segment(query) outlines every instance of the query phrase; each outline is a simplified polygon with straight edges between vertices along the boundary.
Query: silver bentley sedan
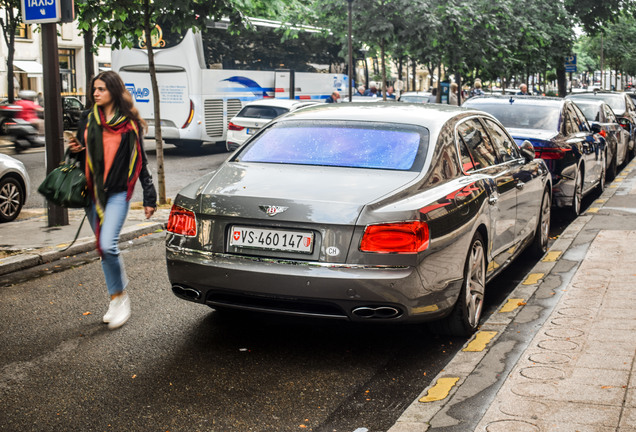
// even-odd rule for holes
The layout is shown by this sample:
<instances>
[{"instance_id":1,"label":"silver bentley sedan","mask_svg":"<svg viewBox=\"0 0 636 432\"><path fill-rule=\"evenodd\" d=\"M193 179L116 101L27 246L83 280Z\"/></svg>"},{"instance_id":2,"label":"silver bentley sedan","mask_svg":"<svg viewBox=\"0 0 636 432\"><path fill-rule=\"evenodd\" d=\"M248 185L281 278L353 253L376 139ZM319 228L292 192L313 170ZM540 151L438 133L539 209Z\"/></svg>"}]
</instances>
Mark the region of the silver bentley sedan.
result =
<instances>
[{"instance_id":1,"label":"silver bentley sedan","mask_svg":"<svg viewBox=\"0 0 636 432\"><path fill-rule=\"evenodd\" d=\"M216 170L184 188L176 198L168 221L166 244L167 270L174 294L183 299L204 304L219 310L237 309L366 322L429 321L436 331L465 336L472 334L479 324L487 282L528 246L538 255L547 250L551 202L551 178L544 162L536 158L531 143L517 144L493 116L477 110L447 106L397 103L371 104L321 104L284 115L263 128Z\"/></svg>"}]
</instances>

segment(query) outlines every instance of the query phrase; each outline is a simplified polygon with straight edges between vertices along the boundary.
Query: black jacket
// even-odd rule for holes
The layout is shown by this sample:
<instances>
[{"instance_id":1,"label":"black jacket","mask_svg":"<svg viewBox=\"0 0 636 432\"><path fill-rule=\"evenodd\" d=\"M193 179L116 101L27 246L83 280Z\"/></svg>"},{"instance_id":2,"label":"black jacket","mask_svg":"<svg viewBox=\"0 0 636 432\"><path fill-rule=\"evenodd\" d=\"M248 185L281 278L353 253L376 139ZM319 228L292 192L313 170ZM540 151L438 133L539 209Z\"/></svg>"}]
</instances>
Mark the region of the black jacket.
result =
<instances>
[{"instance_id":1,"label":"black jacket","mask_svg":"<svg viewBox=\"0 0 636 432\"><path fill-rule=\"evenodd\" d=\"M128 168L130 157L130 151L129 147L120 145L115 156L113 163L104 184L104 188L107 195L127 190ZM142 166L139 178L143 191L143 206L152 207L156 207L157 195L150 172L147 168L147 156L143 147L143 138L141 142L142 149L141 154L142 162ZM87 110L82 113L78 123L77 138L82 145L86 147L84 139L85 131L88 120L88 115L91 110ZM86 150L77 154L82 166L82 170L85 171L85 166ZM122 141L127 139L127 134L122 135Z\"/></svg>"}]
</instances>

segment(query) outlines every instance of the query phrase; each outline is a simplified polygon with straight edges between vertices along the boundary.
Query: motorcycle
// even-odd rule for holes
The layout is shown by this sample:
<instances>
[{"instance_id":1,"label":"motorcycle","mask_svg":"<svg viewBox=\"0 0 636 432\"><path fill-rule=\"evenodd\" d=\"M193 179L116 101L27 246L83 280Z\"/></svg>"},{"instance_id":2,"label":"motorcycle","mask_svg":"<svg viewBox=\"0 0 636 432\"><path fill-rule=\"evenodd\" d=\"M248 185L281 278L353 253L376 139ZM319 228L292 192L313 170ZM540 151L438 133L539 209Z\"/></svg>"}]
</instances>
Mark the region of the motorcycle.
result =
<instances>
[{"instance_id":1,"label":"motorcycle","mask_svg":"<svg viewBox=\"0 0 636 432\"><path fill-rule=\"evenodd\" d=\"M2 126L2 132L13 144L16 152L19 153L29 148L41 147L45 146L45 140L44 136L40 135L36 127L27 121L22 119L16 118L16 114L23 108L18 105L9 105L0 106L0 122Z\"/></svg>"}]
</instances>

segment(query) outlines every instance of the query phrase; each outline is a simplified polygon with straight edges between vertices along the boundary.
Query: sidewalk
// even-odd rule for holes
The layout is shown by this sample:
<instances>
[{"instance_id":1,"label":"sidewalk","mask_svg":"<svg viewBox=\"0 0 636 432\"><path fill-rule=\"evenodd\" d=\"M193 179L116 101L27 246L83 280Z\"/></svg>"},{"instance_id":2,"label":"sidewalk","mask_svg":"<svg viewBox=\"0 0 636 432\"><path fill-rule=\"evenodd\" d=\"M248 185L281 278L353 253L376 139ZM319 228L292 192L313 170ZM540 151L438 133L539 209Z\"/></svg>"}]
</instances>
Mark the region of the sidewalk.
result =
<instances>
[{"instance_id":1,"label":"sidewalk","mask_svg":"<svg viewBox=\"0 0 636 432\"><path fill-rule=\"evenodd\" d=\"M486 431L491 432L621 432L636 431L636 285L636 158L626 166L616 179L582 216L576 219L555 242L548 253L464 347L399 418L389 432L441 431L448 432Z\"/></svg>"},{"instance_id":2,"label":"sidewalk","mask_svg":"<svg viewBox=\"0 0 636 432\"><path fill-rule=\"evenodd\" d=\"M48 227L48 218L45 209L24 209L17 220L11 222L0 224L0 276L57 260L69 256L95 250L95 238L88 221L84 221L77 241L67 251L61 251L71 243L84 216L84 211L80 209L68 209L69 225L54 227ZM127 241L137 237L164 229L170 212L170 205L159 207L150 220L145 218L143 208L140 203L133 203L122 231L120 241Z\"/></svg>"}]
</instances>

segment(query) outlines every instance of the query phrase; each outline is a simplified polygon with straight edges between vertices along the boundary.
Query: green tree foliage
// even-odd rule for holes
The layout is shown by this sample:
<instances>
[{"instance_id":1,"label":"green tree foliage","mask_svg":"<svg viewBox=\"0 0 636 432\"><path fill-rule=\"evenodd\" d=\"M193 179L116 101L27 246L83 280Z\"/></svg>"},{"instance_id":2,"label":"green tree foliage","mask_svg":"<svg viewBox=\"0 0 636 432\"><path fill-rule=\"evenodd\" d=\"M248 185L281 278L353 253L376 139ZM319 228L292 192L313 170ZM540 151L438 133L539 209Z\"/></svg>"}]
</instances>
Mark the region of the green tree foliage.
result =
<instances>
[{"instance_id":1,"label":"green tree foliage","mask_svg":"<svg viewBox=\"0 0 636 432\"><path fill-rule=\"evenodd\" d=\"M564 0L564 5L567 11L575 17L587 34L596 34L603 31L604 27L609 23L616 22L621 14L632 15L636 14L636 2L633 0Z\"/></svg>"}]
</instances>

